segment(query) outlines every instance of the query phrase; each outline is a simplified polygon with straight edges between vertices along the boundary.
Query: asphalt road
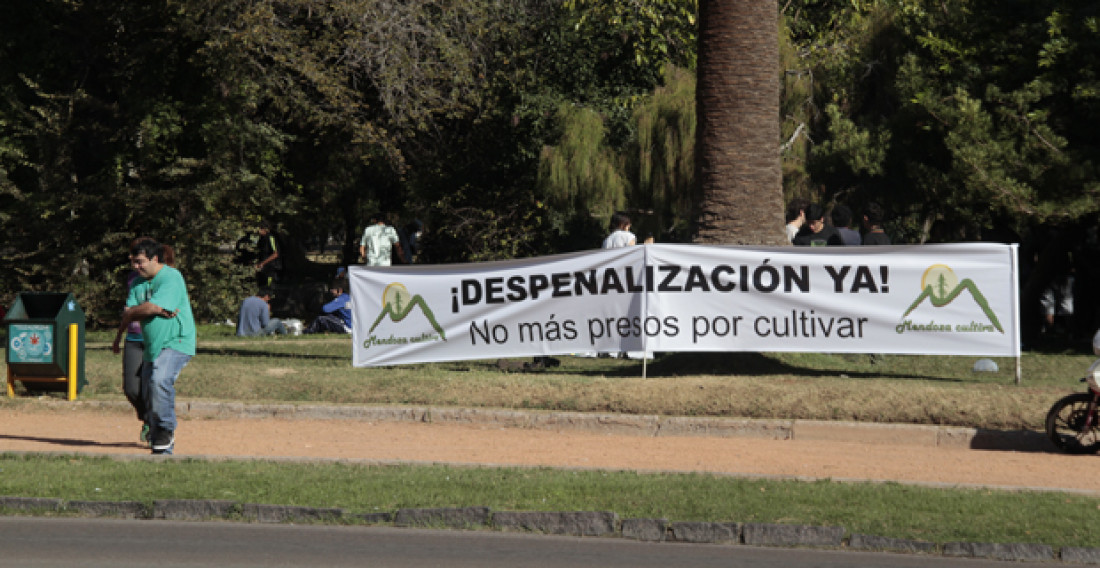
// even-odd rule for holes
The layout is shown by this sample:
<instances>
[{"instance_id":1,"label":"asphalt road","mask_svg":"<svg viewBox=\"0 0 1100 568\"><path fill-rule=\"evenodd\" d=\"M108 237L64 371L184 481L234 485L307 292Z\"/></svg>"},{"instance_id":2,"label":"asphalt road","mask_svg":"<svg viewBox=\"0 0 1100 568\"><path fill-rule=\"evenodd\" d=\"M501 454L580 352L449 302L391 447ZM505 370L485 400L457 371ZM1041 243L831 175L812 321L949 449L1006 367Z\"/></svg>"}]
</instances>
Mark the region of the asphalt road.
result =
<instances>
[{"instance_id":1,"label":"asphalt road","mask_svg":"<svg viewBox=\"0 0 1100 568\"><path fill-rule=\"evenodd\" d=\"M602 568L667 568L671 566L742 568L818 567L823 568L1004 568L1004 562L924 556L802 549L764 548L739 545L659 544L607 538L590 539L493 532L416 530L381 527L358 527L123 520L64 518L0 517L0 567L71 566L101 568L218 566L224 568L304 566L406 568L446 567L451 568L564 568L598 566ZM1036 563L1014 563L1013 566L1040 566Z\"/></svg>"}]
</instances>

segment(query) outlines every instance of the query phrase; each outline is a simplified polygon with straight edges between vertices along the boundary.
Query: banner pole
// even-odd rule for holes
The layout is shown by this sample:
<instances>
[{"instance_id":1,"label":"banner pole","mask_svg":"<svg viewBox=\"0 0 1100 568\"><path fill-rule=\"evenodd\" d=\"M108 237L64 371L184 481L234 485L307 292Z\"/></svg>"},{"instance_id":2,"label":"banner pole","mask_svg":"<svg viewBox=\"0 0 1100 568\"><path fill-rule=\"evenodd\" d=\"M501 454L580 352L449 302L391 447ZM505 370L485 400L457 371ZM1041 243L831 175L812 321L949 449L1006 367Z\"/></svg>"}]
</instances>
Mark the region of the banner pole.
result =
<instances>
[{"instance_id":1,"label":"banner pole","mask_svg":"<svg viewBox=\"0 0 1100 568\"><path fill-rule=\"evenodd\" d=\"M645 290L643 298L642 331L643 346L642 355L643 364L642 369L643 371L642 376L643 380L647 378L648 348L648 335L645 331L645 323L648 316L648 304L649 292ZM646 269L648 266L648 247L643 241L643 261L642 274L646 274Z\"/></svg>"},{"instance_id":2,"label":"banner pole","mask_svg":"<svg viewBox=\"0 0 1100 568\"><path fill-rule=\"evenodd\" d=\"M1009 249L1011 264L1012 283L1014 310L1015 313L1014 322L1015 375L1014 380L1016 385L1022 384L1022 360L1020 314L1019 279L1018 252L1018 244L1012 242Z\"/></svg>"}]
</instances>

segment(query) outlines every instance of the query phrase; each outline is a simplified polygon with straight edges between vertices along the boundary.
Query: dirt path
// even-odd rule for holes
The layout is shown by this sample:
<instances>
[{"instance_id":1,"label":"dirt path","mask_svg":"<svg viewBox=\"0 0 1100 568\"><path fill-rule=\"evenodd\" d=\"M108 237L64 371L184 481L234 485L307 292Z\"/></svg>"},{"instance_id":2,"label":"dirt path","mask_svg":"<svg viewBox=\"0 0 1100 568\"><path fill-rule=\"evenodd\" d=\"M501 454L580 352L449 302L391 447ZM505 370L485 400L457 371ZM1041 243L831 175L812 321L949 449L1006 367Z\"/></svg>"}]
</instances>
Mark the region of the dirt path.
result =
<instances>
[{"instance_id":1,"label":"dirt path","mask_svg":"<svg viewBox=\"0 0 1100 568\"><path fill-rule=\"evenodd\" d=\"M755 438L651 437L572 431L558 431L445 424L286 419L201 419L182 419L177 433L176 455L197 456L247 456L506 465L531 465L650 471L681 471L867 480L884 480L935 484L1064 489L1100 493L1100 477L1094 474L1100 462L1096 456L1071 456L1045 452L1023 452L828 441L770 440ZM20 408L0 413L0 451L72 452L110 454L148 454L148 450L136 441L140 424L128 413L82 409Z\"/></svg>"}]
</instances>

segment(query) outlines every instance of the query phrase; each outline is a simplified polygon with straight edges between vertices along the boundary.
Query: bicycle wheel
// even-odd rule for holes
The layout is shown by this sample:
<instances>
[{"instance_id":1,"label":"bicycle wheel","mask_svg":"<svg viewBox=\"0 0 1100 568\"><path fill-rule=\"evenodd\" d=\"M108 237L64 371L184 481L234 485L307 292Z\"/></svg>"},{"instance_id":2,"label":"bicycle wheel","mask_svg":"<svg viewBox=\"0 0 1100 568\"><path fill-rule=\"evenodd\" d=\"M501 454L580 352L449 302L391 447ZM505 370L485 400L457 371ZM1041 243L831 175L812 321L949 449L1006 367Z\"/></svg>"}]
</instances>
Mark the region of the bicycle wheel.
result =
<instances>
[{"instance_id":1,"label":"bicycle wheel","mask_svg":"<svg viewBox=\"0 0 1100 568\"><path fill-rule=\"evenodd\" d=\"M1076 454L1095 453L1100 450L1100 428L1094 407L1092 420L1087 431L1084 430L1090 406L1094 395L1090 392L1071 394L1057 401L1050 410L1046 418L1046 434L1058 449L1068 453Z\"/></svg>"}]
</instances>

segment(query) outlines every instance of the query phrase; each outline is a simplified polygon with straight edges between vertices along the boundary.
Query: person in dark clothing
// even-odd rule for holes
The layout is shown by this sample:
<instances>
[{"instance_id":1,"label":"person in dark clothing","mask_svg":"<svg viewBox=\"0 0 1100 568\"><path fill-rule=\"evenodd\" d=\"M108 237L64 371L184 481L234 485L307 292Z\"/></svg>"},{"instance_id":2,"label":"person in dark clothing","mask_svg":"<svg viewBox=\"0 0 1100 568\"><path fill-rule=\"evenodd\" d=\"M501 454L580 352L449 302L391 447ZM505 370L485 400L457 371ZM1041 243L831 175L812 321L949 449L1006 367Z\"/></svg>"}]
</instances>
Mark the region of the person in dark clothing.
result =
<instances>
[{"instance_id":1,"label":"person in dark clothing","mask_svg":"<svg viewBox=\"0 0 1100 568\"><path fill-rule=\"evenodd\" d=\"M833 226L841 236L844 245L849 246L855 246L860 245L862 240L859 232L850 228L852 217L852 212L850 208L843 204L838 204L833 207L830 215L833 223Z\"/></svg>"},{"instance_id":2,"label":"person in dark clothing","mask_svg":"<svg viewBox=\"0 0 1100 568\"><path fill-rule=\"evenodd\" d=\"M282 268L281 248L269 222L263 221L259 228L259 239L257 245L257 261L255 267L258 286L266 287L278 280L278 276Z\"/></svg>"},{"instance_id":3,"label":"person in dark clothing","mask_svg":"<svg viewBox=\"0 0 1100 568\"><path fill-rule=\"evenodd\" d=\"M819 204L810 204L806 211L806 221L803 227L793 241L795 246L840 246L844 244L840 235L833 226L826 226L824 208Z\"/></svg>"},{"instance_id":4,"label":"person in dark clothing","mask_svg":"<svg viewBox=\"0 0 1100 568\"><path fill-rule=\"evenodd\" d=\"M891 241L883 229L884 216L884 212L881 206L874 202L870 202L866 208L863 218L863 223L866 230L863 236L863 245L890 245Z\"/></svg>"},{"instance_id":5,"label":"person in dark clothing","mask_svg":"<svg viewBox=\"0 0 1100 568\"><path fill-rule=\"evenodd\" d=\"M348 292L348 282L346 277L339 276L329 291L334 298L322 307L322 314L318 315L303 333L307 334L331 332L336 333L351 333L352 320L351 301Z\"/></svg>"}]
</instances>

